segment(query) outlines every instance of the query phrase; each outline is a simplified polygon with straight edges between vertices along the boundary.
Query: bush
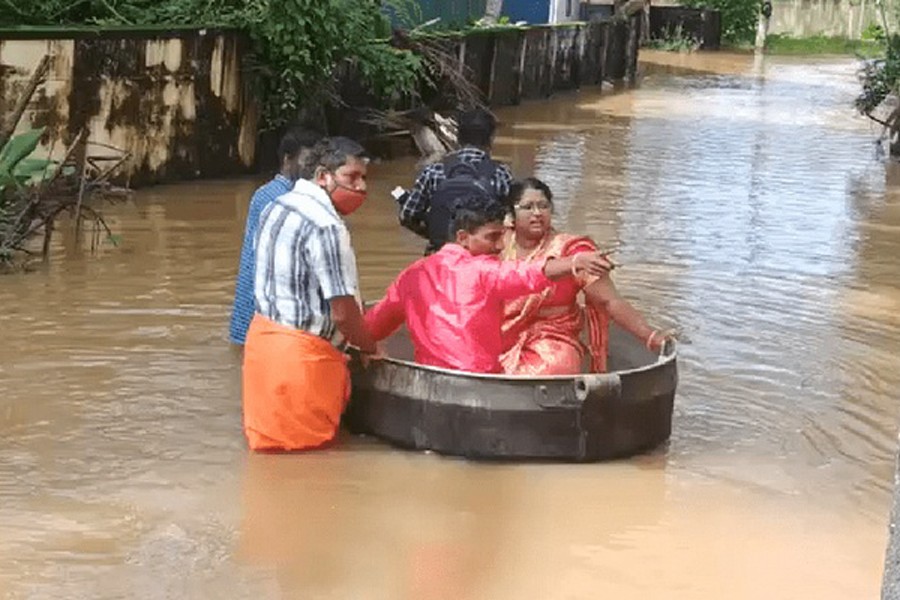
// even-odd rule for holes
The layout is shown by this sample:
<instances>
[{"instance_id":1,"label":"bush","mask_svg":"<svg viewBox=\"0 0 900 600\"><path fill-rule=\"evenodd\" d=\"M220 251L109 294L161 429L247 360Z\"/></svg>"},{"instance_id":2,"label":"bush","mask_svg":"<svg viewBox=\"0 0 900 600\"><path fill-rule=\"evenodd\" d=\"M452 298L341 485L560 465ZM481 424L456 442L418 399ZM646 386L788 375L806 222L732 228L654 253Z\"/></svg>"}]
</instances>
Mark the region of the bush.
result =
<instances>
[{"instance_id":1,"label":"bush","mask_svg":"<svg viewBox=\"0 0 900 600\"><path fill-rule=\"evenodd\" d=\"M700 40L688 34L684 33L683 28L680 24L671 29L667 28L661 37L648 39L645 47L672 52L692 52L698 50L701 44Z\"/></svg>"},{"instance_id":2,"label":"bush","mask_svg":"<svg viewBox=\"0 0 900 600\"><path fill-rule=\"evenodd\" d=\"M727 44L739 45L754 42L755 31L761 4L759 0L683 0L682 4L689 7L714 9L720 11L721 16L722 38Z\"/></svg>"},{"instance_id":3,"label":"bush","mask_svg":"<svg viewBox=\"0 0 900 600\"><path fill-rule=\"evenodd\" d=\"M871 115L889 95L897 93L898 83L900 79L900 35L893 35L885 41L885 57L865 62L860 74L862 86L862 91L855 101L855 105L860 114Z\"/></svg>"}]
</instances>

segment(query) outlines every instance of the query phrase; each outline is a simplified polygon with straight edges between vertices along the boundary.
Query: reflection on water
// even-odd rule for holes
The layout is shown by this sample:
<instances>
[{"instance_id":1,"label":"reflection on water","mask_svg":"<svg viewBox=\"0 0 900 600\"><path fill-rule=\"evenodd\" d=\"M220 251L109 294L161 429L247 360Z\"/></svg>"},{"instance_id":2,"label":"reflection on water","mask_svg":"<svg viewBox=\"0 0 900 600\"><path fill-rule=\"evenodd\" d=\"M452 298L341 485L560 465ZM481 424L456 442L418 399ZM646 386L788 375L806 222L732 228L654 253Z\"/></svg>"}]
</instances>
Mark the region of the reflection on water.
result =
<instances>
[{"instance_id":1,"label":"reflection on water","mask_svg":"<svg viewBox=\"0 0 900 600\"><path fill-rule=\"evenodd\" d=\"M243 220L255 181L201 182L146 190L109 213L124 246L85 258L62 236L51 264L37 272L0 278L0 389L0 595L15 598L589 598L863 598L877 595L884 547L900 372L900 264L900 170L875 158L872 130L849 107L856 92L853 61L754 60L727 54L686 56L648 53L642 88L614 95L589 91L503 110L497 153L520 175L534 173L550 182L559 199L557 225L622 247L618 287L660 325L685 329L672 443L653 455L605 465L478 464L391 449L374 440L348 438L334 450L302 456L248 456L240 431L239 354L224 341ZM365 296L376 298L394 274L421 252L422 242L398 228L388 189L411 180L414 158L374 166L372 199L351 219Z\"/></svg>"}]
</instances>

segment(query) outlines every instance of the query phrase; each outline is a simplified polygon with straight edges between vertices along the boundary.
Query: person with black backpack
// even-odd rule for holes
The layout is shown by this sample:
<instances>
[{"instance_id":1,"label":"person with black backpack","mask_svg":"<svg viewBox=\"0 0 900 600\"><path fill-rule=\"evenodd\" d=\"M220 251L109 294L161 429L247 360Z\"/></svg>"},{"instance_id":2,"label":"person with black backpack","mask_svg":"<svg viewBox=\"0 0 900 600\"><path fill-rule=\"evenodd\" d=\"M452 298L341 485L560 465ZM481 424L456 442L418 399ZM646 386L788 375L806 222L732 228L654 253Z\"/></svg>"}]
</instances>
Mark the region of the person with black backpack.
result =
<instances>
[{"instance_id":1,"label":"person with black backpack","mask_svg":"<svg viewBox=\"0 0 900 600\"><path fill-rule=\"evenodd\" d=\"M398 197L400 225L429 240L425 253L430 254L440 249L448 240L452 213L451 208L457 199L474 194L499 202L508 194L512 178L509 168L504 164L493 160L489 154L496 128L496 118L485 109L473 109L460 114L458 120L458 142L461 148L449 154L442 160L429 165L420 172L411 191Z\"/></svg>"}]
</instances>

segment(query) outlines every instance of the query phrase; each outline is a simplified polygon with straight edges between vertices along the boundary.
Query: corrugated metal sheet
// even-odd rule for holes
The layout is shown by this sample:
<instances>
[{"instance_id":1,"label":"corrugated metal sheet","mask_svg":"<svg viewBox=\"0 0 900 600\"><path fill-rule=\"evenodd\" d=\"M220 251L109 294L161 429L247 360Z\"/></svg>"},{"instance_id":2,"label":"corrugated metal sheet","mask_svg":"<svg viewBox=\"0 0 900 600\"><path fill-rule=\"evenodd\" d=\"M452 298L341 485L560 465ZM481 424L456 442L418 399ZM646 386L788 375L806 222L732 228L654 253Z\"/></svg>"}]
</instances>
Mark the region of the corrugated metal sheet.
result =
<instances>
[{"instance_id":1,"label":"corrugated metal sheet","mask_svg":"<svg viewBox=\"0 0 900 600\"><path fill-rule=\"evenodd\" d=\"M543 24L549 22L550 14L550 0L508 0L504 2L502 14L508 17L512 22L525 21L530 24Z\"/></svg>"}]
</instances>

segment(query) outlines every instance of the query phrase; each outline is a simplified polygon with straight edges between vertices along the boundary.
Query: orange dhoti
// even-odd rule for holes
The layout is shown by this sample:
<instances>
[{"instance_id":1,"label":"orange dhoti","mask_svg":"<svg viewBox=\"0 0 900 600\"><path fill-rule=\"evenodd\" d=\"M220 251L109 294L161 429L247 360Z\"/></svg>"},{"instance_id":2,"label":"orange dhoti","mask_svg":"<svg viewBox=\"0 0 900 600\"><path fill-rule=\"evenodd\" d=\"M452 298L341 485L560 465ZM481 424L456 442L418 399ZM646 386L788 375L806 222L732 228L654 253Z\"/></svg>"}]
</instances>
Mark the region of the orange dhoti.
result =
<instances>
[{"instance_id":1,"label":"orange dhoti","mask_svg":"<svg viewBox=\"0 0 900 600\"><path fill-rule=\"evenodd\" d=\"M318 447L332 440L337 432L341 415L349 398L350 386L347 357L326 340L306 332L283 326L257 314L252 320L245 343L242 381L244 430L251 450L300 450Z\"/></svg>"}]
</instances>

